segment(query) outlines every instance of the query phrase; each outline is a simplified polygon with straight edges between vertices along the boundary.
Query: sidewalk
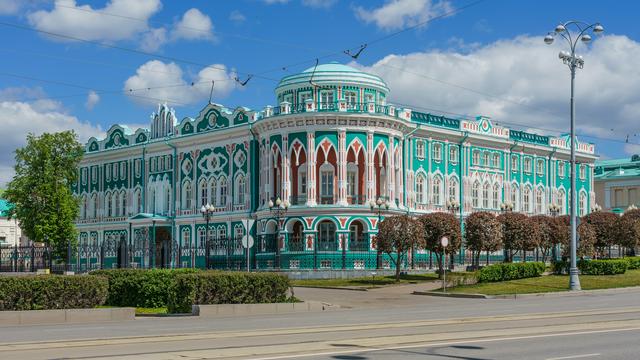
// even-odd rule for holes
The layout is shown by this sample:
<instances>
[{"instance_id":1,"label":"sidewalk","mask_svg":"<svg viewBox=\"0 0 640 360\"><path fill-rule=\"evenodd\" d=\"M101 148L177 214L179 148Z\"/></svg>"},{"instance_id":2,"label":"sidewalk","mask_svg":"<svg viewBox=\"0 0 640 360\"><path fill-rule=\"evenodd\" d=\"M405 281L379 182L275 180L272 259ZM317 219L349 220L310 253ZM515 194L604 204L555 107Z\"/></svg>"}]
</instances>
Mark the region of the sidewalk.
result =
<instances>
[{"instance_id":1,"label":"sidewalk","mask_svg":"<svg viewBox=\"0 0 640 360\"><path fill-rule=\"evenodd\" d=\"M296 297L302 300L309 301L319 301L348 308L380 308L399 307L421 303L428 303L429 299L412 295L413 291L430 291L441 287L441 283L438 281L413 284L408 284L389 286L372 289L368 289L368 291L359 291L335 289L294 287L294 292Z\"/></svg>"}]
</instances>

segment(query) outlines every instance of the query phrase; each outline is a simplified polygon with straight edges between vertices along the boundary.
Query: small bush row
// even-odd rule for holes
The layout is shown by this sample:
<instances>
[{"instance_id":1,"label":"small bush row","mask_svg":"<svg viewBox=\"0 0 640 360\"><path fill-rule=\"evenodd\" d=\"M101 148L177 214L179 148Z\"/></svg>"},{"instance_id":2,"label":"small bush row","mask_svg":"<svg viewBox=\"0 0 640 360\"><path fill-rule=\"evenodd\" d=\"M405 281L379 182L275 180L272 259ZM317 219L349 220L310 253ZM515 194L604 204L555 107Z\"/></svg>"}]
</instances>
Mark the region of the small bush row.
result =
<instances>
[{"instance_id":1,"label":"small bush row","mask_svg":"<svg viewBox=\"0 0 640 360\"><path fill-rule=\"evenodd\" d=\"M192 304L222 304L245 303L271 303L287 301L287 296L290 285L290 281L286 276L269 273L247 273L209 271L203 272L177 275L174 282L169 289L168 300L168 312L173 313L190 312Z\"/></svg>"},{"instance_id":2,"label":"small bush row","mask_svg":"<svg viewBox=\"0 0 640 360\"><path fill-rule=\"evenodd\" d=\"M94 308L105 303L108 292L108 281L105 277L93 276L61 276L47 275L40 276L0 277L0 311L9 310L37 310L83 308Z\"/></svg>"},{"instance_id":3,"label":"small bush row","mask_svg":"<svg viewBox=\"0 0 640 360\"><path fill-rule=\"evenodd\" d=\"M632 258L625 259L617 259L595 260L581 260L577 262L577 267L582 275L611 275L624 274L627 269L636 269L640 268L640 259ZM556 274L569 274L570 264L568 261L558 261L553 264L553 272Z\"/></svg>"},{"instance_id":4,"label":"small bush row","mask_svg":"<svg viewBox=\"0 0 640 360\"><path fill-rule=\"evenodd\" d=\"M109 284L109 291L106 304L111 306L128 307L141 307L154 308L167 306L168 300L169 287L173 284L176 276L180 274L193 273L201 270L194 269L152 269L148 270L138 269L121 269L99 270L91 272L91 275L104 277L108 278Z\"/></svg>"},{"instance_id":5,"label":"small bush row","mask_svg":"<svg viewBox=\"0 0 640 360\"><path fill-rule=\"evenodd\" d=\"M526 263L503 263L487 266L478 271L478 282L495 282L504 281L541 276L545 269L545 264L541 262L530 262Z\"/></svg>"}]
</instances>

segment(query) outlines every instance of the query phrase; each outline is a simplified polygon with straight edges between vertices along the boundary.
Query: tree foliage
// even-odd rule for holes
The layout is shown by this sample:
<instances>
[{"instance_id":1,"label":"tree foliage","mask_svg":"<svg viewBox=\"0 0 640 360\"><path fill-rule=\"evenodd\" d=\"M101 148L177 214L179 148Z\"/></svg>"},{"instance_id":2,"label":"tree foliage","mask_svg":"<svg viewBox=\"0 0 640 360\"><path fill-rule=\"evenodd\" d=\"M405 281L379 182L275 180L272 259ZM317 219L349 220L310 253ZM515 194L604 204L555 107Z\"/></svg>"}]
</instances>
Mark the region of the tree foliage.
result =
<instances>
[{"instance_id":1,"label":"tree foliage","mask_svg":"<svg viewBox=\"0 0 640 360\"><path fill-rule=\"evenodd\" d=\"M513 212L506 212L498 216L498 219L502 225L503 240L504 248L507 252L507 262L512 261L515 253L520 250L530 250L535 247L536 234L531 223L525 214ZM523 253L523 260L525 258Z\"/></svg>"},{"instance_id":2,"label":"tree foliage","mask_svg":"<svg viewBox=\"0 0 640 360\"><path fill-rule=\"evenodd\" d=\"M633 209L625 212L622 216L618 218L616 226L617 228L617 244L633 250L640 244L640 209Z\"/></svg>"},{"instance_id":3,"label":"tree foliage","mask_svg":"<svg viewBox=\"0 0 640 360\"><path fill-rule=\"evenodd\" d=\"M440 240L446 235L450 242L446 248L446 254L454 254L461 248L461 232L459 220L453 214L441 212L436 212L423 215L420 218L424 231L425 248L435 253L441 271L443 264L441 257L443 250Z\"/></svg>"},{"instance_id":4,"label":"tree foliage","mask_svg":"<svg viewBox=\"0 0 640 360\"><path fill-rule=\"evenodd\" d=\"M465 236L467 248L473 252L475 260L475 265L479 267L479 259L481 251L493 252L498 250L502 247L503 237L502 227L496 216L488 212L474 212L467 217L465 224Z\"/></svg>"},{"instance_id":5,"label":"tree foliage","mask_svg":"<svg viewBox=\"0 0 640 360\"><path fill-rule=\"evenodd\" d=\"M616 244L617 233L616 228L618 217L616 214L608 212L596 211L582 217L579 221L592 225L595 232L596 239L595 246L599 253L602 255L607 247Z\"/></svg>"},{"instance_id":6,"label":"tree foliage","mask_svg":"<svg viewBox=\"0 0 640 360\"><path fill-rule=\"evenodd\" d=\"M79 208L79 202L72 192L72 186L76 183L78 174L78 165L83 153L83 146L78 142L76 133L71 130L63 132L50 134L45 133L39 137L29 133L25 147L17 149L15 153L15 174L12 180L8 183L4 197L14 205L9 212L9 216L18 219L22 229L29 238L37 242L44 242L53 247L55 252L58 256L66 254L66 249L69 241L74 242L76 237L74 222L78 216Z\"/></svg>"},{"instance_id":7,"label":"tree foliage","mask_svg":"<svg viewBox=\"0 0 640 360\"><path fill-rule=\"evenodd\" d=\"M406 257L409 249L416 247L424 247L424 235L422 229L422 225L418 220L405 215L396 215L387 217L379 224L379 229L377 237L377 246L380 251L387 253L394 263L396 270L396 281L400 281L400 268L403 261Z\"/></svg>"},{"instance_id":8,"label":"tree foliage","mask_svg":"<svg viewBox=\"0 0 640 360\"><path fill-rule=\"evenodd\" d=\"M536 234L537 238L535 242L542 251L542 260L544 263L552 248L561 242L563 229L557 219L546 215L537 215L529 218L530 223L536 224L537 230Z\"/></svg>"},{"instance_id":9,"label":"tree foliage","mask_svg":"<svg viewBox=\"0 0 640 360\"><path fill-rule=\"evenodd\" d=\"M581 222L577 228L578 245L576 253L578 258L589 257L593 256L597 239L597 233L594 226L586 222ZM557 218L561 232L561 236L560 238L563 250L562 251L562 256L566 257L570 256L570 245L571 241L570 222L570 218L568 214Z\"/></svg>"}]
</instances>

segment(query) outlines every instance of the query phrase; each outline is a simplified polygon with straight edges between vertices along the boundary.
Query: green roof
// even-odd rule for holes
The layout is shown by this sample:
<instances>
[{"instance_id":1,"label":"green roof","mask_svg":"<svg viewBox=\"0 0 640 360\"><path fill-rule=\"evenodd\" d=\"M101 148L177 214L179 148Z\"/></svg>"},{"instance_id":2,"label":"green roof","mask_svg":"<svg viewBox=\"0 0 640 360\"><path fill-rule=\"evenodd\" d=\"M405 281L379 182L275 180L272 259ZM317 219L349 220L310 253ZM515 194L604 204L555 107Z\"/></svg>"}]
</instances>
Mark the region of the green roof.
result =
<instances>
[{"instance_id":1,"label":"green roof","mask_svg":"<svg viewBox=\"0 0 640 360\"><path fill-rule=\"evenodd\" d=\"M0 199L0 217L6 217L7 215L8 210L10 210L12 206L12 204L7 201L3 199Z\"/></svg>"},{"instance_id":2,"label":"green roof","mask_svg":"<svg viewBox=\"0 0 640 360\"><path fill-rule=\"evenodd\" d=\"M595 180L616 179L626 178L633 177L640 177L640 168L633 168L631 169L616 169L612 170L601 173L595 175Z\"/></svg>"}]
</instances>

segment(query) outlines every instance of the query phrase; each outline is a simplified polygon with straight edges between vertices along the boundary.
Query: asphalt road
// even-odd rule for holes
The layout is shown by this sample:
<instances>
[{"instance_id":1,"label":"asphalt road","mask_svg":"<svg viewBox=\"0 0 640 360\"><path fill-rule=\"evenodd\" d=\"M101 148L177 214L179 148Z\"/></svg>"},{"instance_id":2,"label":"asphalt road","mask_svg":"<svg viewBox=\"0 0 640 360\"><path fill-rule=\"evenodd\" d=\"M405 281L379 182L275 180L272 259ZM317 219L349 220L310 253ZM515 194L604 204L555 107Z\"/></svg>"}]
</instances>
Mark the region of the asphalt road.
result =
<instances>
[{"instance_id":1,"label":"asphalt road","mask_svg":"<svg viewBox=\"0 0 640 360\"><path fill-rule=\"evenodd\" d=\"M321 359L579 359L639 359L640 350L640 291L610 294L501 300L455 299L409 295L395 289L366 293L341 291L335 299L353 305L366 298L365 305L343 310L285 315L205 319L192 317L160 318L144 318L129 322L76 325L0 327L0 358L15 359L182 359L285 359L298 358ZM303 296L308 299L319 295L308 292Z\"/></svg>"}]
</instances>

